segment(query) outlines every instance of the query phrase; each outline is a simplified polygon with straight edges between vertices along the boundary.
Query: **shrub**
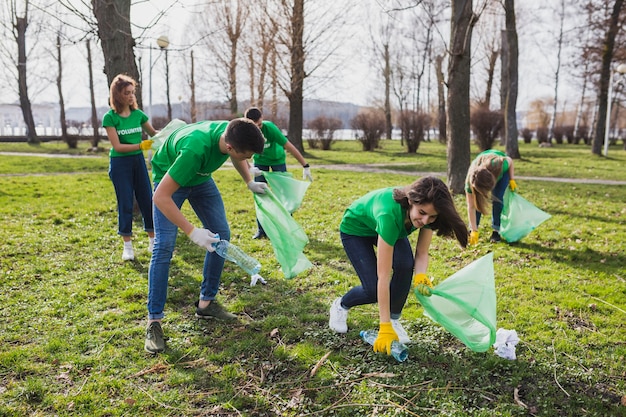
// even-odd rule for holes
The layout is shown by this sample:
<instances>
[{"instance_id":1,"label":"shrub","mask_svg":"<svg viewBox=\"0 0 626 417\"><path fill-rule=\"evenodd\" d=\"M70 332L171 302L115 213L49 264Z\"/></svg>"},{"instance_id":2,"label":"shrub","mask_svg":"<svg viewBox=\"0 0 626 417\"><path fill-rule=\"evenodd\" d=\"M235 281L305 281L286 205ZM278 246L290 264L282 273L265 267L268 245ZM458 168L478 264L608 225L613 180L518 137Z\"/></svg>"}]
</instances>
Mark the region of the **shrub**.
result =
<instances>
[{"instance_id":1,"label":"shrub","mask_svg":"<svg viewBox=\"0 0 626 417\"><path fill-rule=\"evenodd\" d=\"M523 142L527 144L531 143L531 142L533 135L533 131L528 128L523 128L520 133L521 137L523 138Z\"/></svg>"},{"instance_id":2,"label":"shrub","mask_svg":"<svg viewBox=\"0 0 626 417\"><path fill-rule=\"evenodd\" d=\"M430 127L431 118L428 114L417 111L405 110L400 115L400 121L401 135L403 142L407 147L407 153L416 153L420 144L424 139L425 130Z\"/></svg>"},{"instance_id":3,"label":"shrub","mask_svg":"<svg viewBox=\"0 0 626 417\"><path fill-rule=\"evenodd\" d=\"M553 131L553 136L557 144L561 144L563 143L564 131L564 127L562 126L555 126L554 130Z\"/></svg>"},{"instance_id":4,"label":"shrub","mask_svg":"<svg viewBox=\"0 0 626 417\"><path fill-rule=\"evenodd\" d=\"M501 111L492 111L484 108L480 108L473 111L470 117L470 124L475 135L477 144L482 151L487 150L492 148L496 138L500 135L504 125L503 117Z\"/></svg>"},{"instance_id":5,"label":"shrub","mask_svg":"<svg viewBox=\"0 0 626 417\"><path fill-rule=\"evenodd\" d=\"M385 118L383 112L379 110L369 108L360 112L352 119L351 124L352 128L358 131L359 136L357 138L362 144L364 151L371 151L379 147L380 140L385 131Z\"/></svg>"},{"instance_id":6,"label":"shrub","mask_svg":"<svg viewBox=\"0 0 626 417\"><path fill-rule=\"evenodd\" d=\"M583 143L587 144L589 139L588 137L589 133L589 128L586 126L582 125L581 127L580 125L574 135L574 144L578 144L582 139Z\"/></svg>"},{"instance_id":7,"label":"shrub","mask_svg":"<svg viewBox=\"0 0 626 417\"><path fill-rule=\"evenodd\" d=\"M536 133L539 144L547 142L549 142L548 128L546 127L538 127Z\"/></svg>"},{"instance_id":8,"label":"shrub","mask_svg":"<svg viewBox=\"0 0 626 417\"><path fill-rule=\"evenodd\" d=\"M310 138L307 140L312 149L317 149L319 144L322 150L330 150L331 145L334 141L334 135L337 130L343 127L343 123L340 119L333 117L320 116L308 122L307 126L310 131Z\"/></svg>"}]
</instances>

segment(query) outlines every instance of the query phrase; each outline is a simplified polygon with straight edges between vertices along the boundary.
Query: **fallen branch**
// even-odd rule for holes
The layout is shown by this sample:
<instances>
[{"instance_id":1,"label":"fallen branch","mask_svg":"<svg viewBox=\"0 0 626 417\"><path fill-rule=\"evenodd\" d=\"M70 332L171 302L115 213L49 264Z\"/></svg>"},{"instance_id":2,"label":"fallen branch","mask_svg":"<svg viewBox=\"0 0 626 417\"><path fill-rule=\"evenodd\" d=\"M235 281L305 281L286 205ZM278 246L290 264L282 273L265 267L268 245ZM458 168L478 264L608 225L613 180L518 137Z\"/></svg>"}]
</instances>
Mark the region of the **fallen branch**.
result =
<instances>
[{"instance_id":1,"label":"fallen branch","mask_svg":"<svg viewBox=\"0 0 626 417\"><path fill-rule=\"evenodd\" d=\"M554 344L554 340L552 340L552 344L554 359L555 363L554 370L554 379L557 385L567 396L568 397L570 397L570 394L562 387L557 378L557 374L556 367L557 363L556 352Z\"/></svg>"},{"instance_id":2,"label":"fallen branch","mask_svg":"<svg viewBox=\"0 0 626 417\"><path fill-rule=\"evenodd\" d=\"M331 351L328 351L316 364L312 369L310 373L310 377L313 377L319 369L329 356L331 353Z\"/></svg>"}]
</instances>

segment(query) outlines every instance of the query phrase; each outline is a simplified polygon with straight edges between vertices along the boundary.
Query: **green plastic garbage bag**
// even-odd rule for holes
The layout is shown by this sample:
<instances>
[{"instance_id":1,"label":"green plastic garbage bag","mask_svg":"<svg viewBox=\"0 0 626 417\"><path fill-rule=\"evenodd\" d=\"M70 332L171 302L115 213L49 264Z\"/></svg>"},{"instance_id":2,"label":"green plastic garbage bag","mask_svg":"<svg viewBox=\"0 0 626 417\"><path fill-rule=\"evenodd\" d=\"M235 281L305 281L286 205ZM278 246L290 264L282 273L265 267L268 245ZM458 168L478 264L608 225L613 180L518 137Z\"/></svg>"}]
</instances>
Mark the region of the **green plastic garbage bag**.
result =
<instances>
[{"instance_id":1,"label":"green plastic garbage bag","mask_svg":"<svg viewBox=\"0 0 626 417\"><path fill-rule=\"evenodd\" d=\"M265 172L263 175L277 198L289 213L293 213L300 207L305 193L310 185L310 181L302 181L294 179L292 174L288 172Z\"/></svg>"},{"instance_id":2,"label":"green plastic garbage bag","mask_svg":"<svg viewBox=\"0 0 626 417\"><path fill-rule=\"evenodd\" d=\"M415 289L414 293L424 309L424 314L441 325L448 331L463 342L467 347L476 352L485 352L492 346L496 338L496 300L493 263L493 254L491 253L473 262L431 289L431 296L424 296Z\"/></svg>"},{"instance_id":3,"label":"green plastic garbage bag","mask_svg":"<svg viewBox=\"0 0 626 417\"><path fill-rule=\"evenodd\" d=\"M173 119L162 129L154 136L151 139L153 140L152 149L157 151L160 147L168 138L173 132L181 127L185 126L186 124L185 122L179 119Z\"/></svg>"},{"instance_id":4,"label":"green plastic garbage bag","mask_svg":"<svg viewBox=\"0 0 626 417\"><path fill-rule=\"evenodd\" d=\"M281 266L285 278L289 279L294 277L313 266L302 252L308 242L308 238L300 225L295 221L291 215L278 199L270 188L263 194L254 194L255 206L257 217L270 241L274 250L275 255Z\"/></svg>"},{"instance_id":5,"label":"green plastic garbage bag","mask_svg":"<svg viewBox=\"0 0 626 417\"><path fill-rule=\"evenodd\" d=\"M517 242L527 235L542 223L552 216L538 208L515 192L510 191L508 187L504 193L503 204L503 210L501 216L501 223L500 234L504 240L510 243Z\"/></svg>"}]
</instances>

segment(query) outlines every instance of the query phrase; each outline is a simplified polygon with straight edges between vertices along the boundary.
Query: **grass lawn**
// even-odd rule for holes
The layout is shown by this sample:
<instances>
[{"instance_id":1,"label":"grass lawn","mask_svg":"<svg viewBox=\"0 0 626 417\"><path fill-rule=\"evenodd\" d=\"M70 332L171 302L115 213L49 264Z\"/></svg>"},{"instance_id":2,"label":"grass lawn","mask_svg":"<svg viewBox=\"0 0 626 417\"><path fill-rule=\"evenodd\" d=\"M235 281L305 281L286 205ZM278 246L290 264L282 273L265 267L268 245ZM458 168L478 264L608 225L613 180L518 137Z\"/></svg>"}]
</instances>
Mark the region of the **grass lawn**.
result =
<instances>
[{"instance_id":1,"label":"grass lawn","mask_svg":"<svg viewBox=\"0 0 626 417\"><path fill-rule=\"evenodd\" d=\"M494 253L498 327L516 330L520 338L514 362L500 358L491 351L475 354L428 317L411 294L402 318L413 341L404 364L375 352L359 338L358 331L378 326L377 306L361 306L350 311L347 335L336 335L327 328L329 302L359 282L339 242L338 226L345 207L370 189L410 183L407 171L446 172L445 146L424 142L416 155L405 155L397 142L384 142L381 150L365 154L354 141L339 141L331 151L306 150L315 180L295 216L311 240L304 251L314 268L291 280L284 279L269 242L250 239L256 227L253 198L234 170L226 167L214 175L223 195L232 232L232 241L260 260L267 285L251 287L244 271L227 262L218 299L241 318L235 326L194 318L204 253L181 234L170 270L170 287L163 326L168 342L166 353L154 357L143 352L149 254L139 218L135 224L135 262L122 262L114 192L107 174L107 155L75 159L0 155L0 239L3 245L0 266L0 416L531 416L626 416L626 186L519 180L520 194L553 216L518 244L488 244L488 217L482 222L480 245L462 250L451 240L433 237L429 274L437 283L485 254ZM609 149L609 158L594 157L585 145L559 145L549 149L520 144L522 160L516 162L516 176L626 180L626 152L616 146ZM396 175L315 168L336 164L378 164L397 171ZM62 153L64 144L47 143L35 148L0 143L0 151ZM457 208L465 219L464 196L455 196ZM184 211L198 223L187 204ZM302 170L292 170L297 179Z\"/></svg>"}]
</instances>

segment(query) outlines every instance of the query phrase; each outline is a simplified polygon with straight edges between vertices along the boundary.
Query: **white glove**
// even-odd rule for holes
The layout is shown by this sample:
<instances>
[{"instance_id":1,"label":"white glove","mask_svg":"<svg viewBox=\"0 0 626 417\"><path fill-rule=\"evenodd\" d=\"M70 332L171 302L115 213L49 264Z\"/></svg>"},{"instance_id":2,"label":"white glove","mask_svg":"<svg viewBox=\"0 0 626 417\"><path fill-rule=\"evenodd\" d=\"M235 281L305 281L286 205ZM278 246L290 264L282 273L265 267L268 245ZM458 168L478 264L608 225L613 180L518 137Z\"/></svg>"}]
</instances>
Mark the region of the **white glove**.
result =
<instances>
[{"instance_id":1,"label":"white glove","mask_svg":"<svg viewBox=\"0 0 626 417\"><path fill-rule=\"evenodd\" d=\"M192 231L188 236L194 243L210 252L216 251L213 244L219 242L219 238L215 236L215 234L207 229L203 229L195 227Z\"/></svg>"},{"instance_id":2,"label":"white glove","mask_svg":"<svg viewBox=\"0 0 626 417\"><path fill-rule=\"evenodd\" d=\"M268 188L266 183L263 182L259 182L252 181L248 182L247 186L253 193L260 194L264 194L267 188Z\"/></svg>"},{"instance_id":3,"label":"white glove","mask_svg":"<svg viewBox=\"0 0 626 417\"><path fill-rule=\"evenodd\" d=\"M267 283L265 279L259 274L254 274L256 275L252 275L251 278L250 286L254 286L259 282L264 285L268 284Z\"/></svg>"},{"instance_id":4,"label":"white glove","mask_svg":"<svg viewBox=\"0 0 626 417\"><path fill-rule=\"evenodd\" d=\"M303 180L305 180L307 179L312 182L313 180L309 166L305 166L307 167L303 167Z\"/></svg>"},{"instance_id":5,"label":"white glove","mask_svg":"<svg viewBox=\"0 0 626 417\"><path fill-rule=\"evenodd\" d=\"M249 170L250 174L253 178L256 177L263 175L263 171L257 167L256 166L252 166Z\"/></svg>"}]
</instances>

